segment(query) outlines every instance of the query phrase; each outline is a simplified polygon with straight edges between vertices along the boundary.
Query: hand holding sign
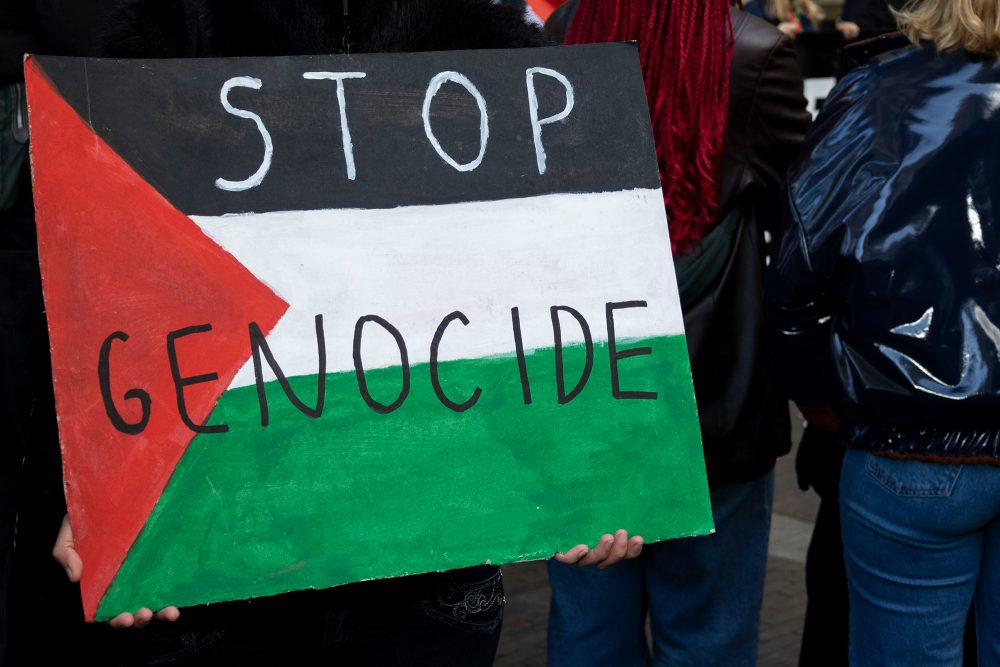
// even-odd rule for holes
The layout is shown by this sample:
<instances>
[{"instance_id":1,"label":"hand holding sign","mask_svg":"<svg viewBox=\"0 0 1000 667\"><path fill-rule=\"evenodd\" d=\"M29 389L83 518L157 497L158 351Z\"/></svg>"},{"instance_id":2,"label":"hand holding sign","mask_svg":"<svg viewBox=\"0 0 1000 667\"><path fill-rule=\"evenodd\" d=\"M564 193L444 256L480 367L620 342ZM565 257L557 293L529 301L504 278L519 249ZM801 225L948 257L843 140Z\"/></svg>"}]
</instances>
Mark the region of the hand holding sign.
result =
<instances>
[{"instance_id":1,"label":"hand holding sign","mask_svg":"<svg viewBox=\"0 0 1000 667\"><path fill-rule=\"evenodd\" d=\"M565 564L576 564L582 567L595 566L599 569L605 569L624 560L637 558L641 552L643 544L643 538L639 536L628 537L628 532L621 528L614 535L604 534L592 551L584 544L578 545L564 553L560 552L555 554L554 559Z\"/></svg>"},{"instance_id":2,"label":"hand holding sign","mask_svg":"<svg viewBox=\"0 0 1000 667\"><path fill-rule=\"evenodd\" d=\"M71 527L69 516L65 514L52 553L54 559L66 571L69 581L75 583L79 582L83 571L83 562L76 550ZM176 621L179 617L180 613L177 607L169 606L155 613L147 608L141 608L133 614L126 612L117 615L107 623L113 628L120 629L132 627L137 628L144 628L154 617L158 620L170 622Z\"/></svg>"},{"instance_id":3,"label":"hand holding sign","mask_svg":"<svg viewBox=\"0 0 1000 667\"><path fill-rule=\"evenodd\" d=\"M72 577L80 577L86 618L139 627L156 616L148 609L210 603L474 565L542 558L619 525L652 541L708 533L712 525L690 370L643 82L634 46L619 44L556 49L260 59L125 61L32 57L26 63L32 130L38 232L69 509L76 534L65 533L56 554ZM640 554L642 540L623 531L558 555L559 560L603 567ZM601 479L628 479L630 493L609 498ZM345 539L362 531L367 539L344 550Z\"/></svg>"}]
</instances>

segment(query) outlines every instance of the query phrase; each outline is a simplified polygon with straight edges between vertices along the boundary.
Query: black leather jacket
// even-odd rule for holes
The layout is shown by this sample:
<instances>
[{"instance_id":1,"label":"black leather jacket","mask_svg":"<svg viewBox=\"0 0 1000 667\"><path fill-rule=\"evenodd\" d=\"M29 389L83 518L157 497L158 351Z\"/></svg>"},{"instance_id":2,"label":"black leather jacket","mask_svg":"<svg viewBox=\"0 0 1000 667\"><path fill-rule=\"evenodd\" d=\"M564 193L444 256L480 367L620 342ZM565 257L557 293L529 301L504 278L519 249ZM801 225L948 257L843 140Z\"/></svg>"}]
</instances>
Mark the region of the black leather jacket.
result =
<instances>
[{"instance_id":1,"label":"black leather jacket","mask_svg":"<svg viewBox=\"0 0 1000 667\"><path fill-rule=\"evenodd\" d=\"M790 449L790 427L787 401L778 390L773 367L765 354L765 329L762 305L767 247L764 233L778 227L780 194L786 169L798 150L811 120L802 94L803 82L791 41L770 24L735 8L732 13L734 49L730 70L730 95L720 194L720 209L739 214L727 259L712 284L684 306L683 313L710 487L755 479L772 469L776 458ZM579 2L570 0L551 16L545 30L561 41Z\"/></svg>"},{"instance_id":2,"label":"black leather jacket","mask_svg":"<svg viewBox=\"0 0 1000 667\"><path fill-rule=\"evenodd\" d=\"M929 46L890 52L848 76L829 99L805 144L803 156L790 170L788 205L791 226L783 242L769 289L769 307L790 370L788 377L793 399L808 405L834 403L847 415L845 436L854 447L926 459L997 462L1000 457L1000 236L1000 63L964 52L939 53Z\"/></svg>"}]
</instances>

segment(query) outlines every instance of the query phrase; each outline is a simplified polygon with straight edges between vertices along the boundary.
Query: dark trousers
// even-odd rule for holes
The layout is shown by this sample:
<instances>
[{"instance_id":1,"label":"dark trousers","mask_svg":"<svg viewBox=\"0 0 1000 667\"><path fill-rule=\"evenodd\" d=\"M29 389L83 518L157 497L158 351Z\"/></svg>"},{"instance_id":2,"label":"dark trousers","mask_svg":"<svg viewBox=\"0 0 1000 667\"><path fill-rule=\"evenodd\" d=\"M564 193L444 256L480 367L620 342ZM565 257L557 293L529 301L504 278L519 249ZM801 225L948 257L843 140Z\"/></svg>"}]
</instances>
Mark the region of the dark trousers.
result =
<instances>
[{"instance_id":1,"label":"dark trousers","mask_svg":"<svg viewBox=\"0 0 1000 667\"><path fill-rule=\"evenodd\" d=\"M505 599L500 571L497 567L482 566L460 570L356 584L326 591L306 591L246 602L234 602L182 610L178 623L155 623L142 631L125 633L125 644L118 644L115 664L129 665L240 666L305 665L431 667L446 665L485 667L492 665L499 640Z\"/></svg>"},{"instance_id":2,"label":"dark trousers","mask_svg":"<svg viewBox=\"0 0 1000 667\"><path fill-rule=\"evenodd\" d=\"M796 460L796 470L800 487L805 490L811 486L821 498L820 505L806 559L806 578L807 604L799 662L800 667L848 665L848 593L839 514L839 492L840 470L844 455L844 448L836 434L807 426L800 443Z\"/></svg>"},{"instance_id":3,"label":"dark trousers","mask_svg":"<svg viewBox=\"0 0 1000 667\"><path fill-rule=\"evenodd\" d=\"M38 625L38 616L30 619L21 592L41 593L49 583L72 594L64 573L52 562L51 549L64 511L61 468L49 363L48 341L36 246L28 164L24 162L18 182L17 197L13 207L0 211L0 425L0 549L0 665L12 644L24 636L15 626L21 619ZM66 605L52 605L50 597L33 609L54 616L48 622L60 622L60 611Z\"/></svg>"}]
</instances>

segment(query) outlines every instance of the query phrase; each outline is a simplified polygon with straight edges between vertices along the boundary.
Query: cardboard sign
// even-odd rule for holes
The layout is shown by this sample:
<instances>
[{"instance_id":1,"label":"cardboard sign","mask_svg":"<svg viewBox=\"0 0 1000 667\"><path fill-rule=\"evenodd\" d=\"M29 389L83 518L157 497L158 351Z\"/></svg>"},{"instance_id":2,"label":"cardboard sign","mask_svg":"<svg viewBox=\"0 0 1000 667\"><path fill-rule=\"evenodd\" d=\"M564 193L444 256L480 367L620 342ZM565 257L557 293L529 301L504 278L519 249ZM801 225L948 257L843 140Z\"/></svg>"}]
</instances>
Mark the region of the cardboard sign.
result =
<instances>
[{"instance_id":1,"label":"cardboard sign","mask_svg":"<svg viewBox=\"0 0 1000 667\"><path fill-rule=\"evenodd\" d=\"M712 524L692 385L642 80L633 46L598 46L507 51L176 61L120 61L34 57L26 61L40 252L71 521L84 566L83 592L87 617L102 619L142 606L191 605L472 565L542 558L620 527L653 540L708 533Z\"/></svg>"}]
</instances>

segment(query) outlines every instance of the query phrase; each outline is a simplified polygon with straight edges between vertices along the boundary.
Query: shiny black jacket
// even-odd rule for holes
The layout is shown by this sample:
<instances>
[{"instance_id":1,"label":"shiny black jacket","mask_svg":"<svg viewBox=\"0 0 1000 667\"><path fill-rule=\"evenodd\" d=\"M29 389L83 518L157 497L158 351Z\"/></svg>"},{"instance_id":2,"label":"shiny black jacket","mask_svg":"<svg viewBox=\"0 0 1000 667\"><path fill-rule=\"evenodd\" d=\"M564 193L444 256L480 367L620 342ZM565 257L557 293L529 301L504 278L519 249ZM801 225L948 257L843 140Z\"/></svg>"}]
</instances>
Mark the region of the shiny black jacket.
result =
<instances>
[{"instance_id":1,"label":"shiny black jacket","mask_svg":"<svg viewBox=\"0 0 1000 667\"><path fill-rule=\"evenodd\" d=\"M791 41L769 23L735 8L732 13L734 48L730 69L730 96L720 192L720 209L739 215L727 258L715 280L701 293L682 306L710 488L755 479L771 470L777 457L790 451L790 428L787 401L778 390L772 365L765 353L765 330L762 304L767 251L765 234L778 226L780 193L786 169L799 149L810 121L802 91L803 82ZM560 7L546 23L546 31L555 38L562 40L579 2L571 0Z\"/></svg>"},{"instance_id":2,"label":"shiny black jacket","mask_svg":"<svg viewBox=\"0 0 1000 667\"><path fill-rule=\"evenodd\" d=\"M834 403L846 414L845 436L852 445L870 450L928 459L998 462L1000 451L1000 203L1000 63L964 52L939 53L929 46L908 48L884 55L845 78L827 102L789 176L788 212L790 221L769 287L769 308L788 366L792 398L807 405Z\"/></svg>"}]
</instances>

